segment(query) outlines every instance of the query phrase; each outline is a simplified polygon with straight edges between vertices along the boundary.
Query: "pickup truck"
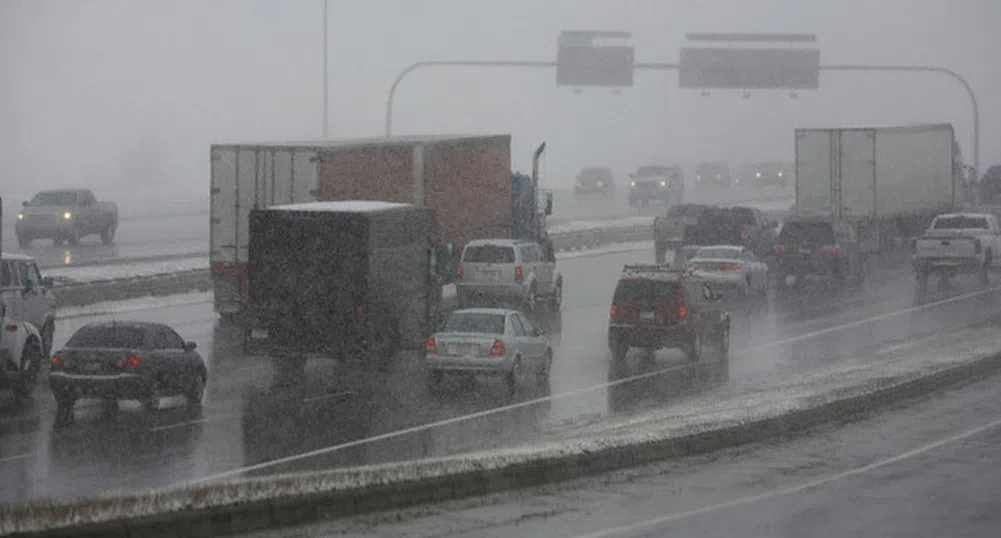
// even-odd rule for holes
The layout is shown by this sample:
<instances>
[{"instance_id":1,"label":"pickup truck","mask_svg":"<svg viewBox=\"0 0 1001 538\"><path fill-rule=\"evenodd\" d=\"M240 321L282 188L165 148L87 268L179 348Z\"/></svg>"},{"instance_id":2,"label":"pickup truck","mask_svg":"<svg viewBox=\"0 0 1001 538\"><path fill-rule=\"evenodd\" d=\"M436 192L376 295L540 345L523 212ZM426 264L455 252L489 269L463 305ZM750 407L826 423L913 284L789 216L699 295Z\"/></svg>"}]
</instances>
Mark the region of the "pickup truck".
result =
<instances>
[{"instance_id":1,"label":"pickup truck","mask_svg":"<svg viewBox=\"0 0 1001 538\"><path fill-rule=\"evenodd\" d=\"M919 286L922 290L926 289L929 276L935 273L940 277L940 285L948 283L948 279L959 274L977 274L984 285L989 285L989 271L998 267L1001 257L995 254L1001 252L1001 229L994 215L983 213L950 213L936 216L922 236L912 241L912 260Z\"/></svg>"},{"instance_id":2,"label":"pickup truck","mask_svg":"<svg viewBox=\"0 0 1001 538\"><path fill-rule=\"evenodd\" d=\"M22 247L28 247L34 239L46 238L52 240L54 245L60 245L65 241L74 246L78 245L82 237L93 234L99 234L104 244L109 244L113 241L118 224L118 211L116 203L98 201L92 192L86 189L42 190L29 201L23 202L23 209L17 216L15 228L18 244Z\"/></svg>"}]
</instances>

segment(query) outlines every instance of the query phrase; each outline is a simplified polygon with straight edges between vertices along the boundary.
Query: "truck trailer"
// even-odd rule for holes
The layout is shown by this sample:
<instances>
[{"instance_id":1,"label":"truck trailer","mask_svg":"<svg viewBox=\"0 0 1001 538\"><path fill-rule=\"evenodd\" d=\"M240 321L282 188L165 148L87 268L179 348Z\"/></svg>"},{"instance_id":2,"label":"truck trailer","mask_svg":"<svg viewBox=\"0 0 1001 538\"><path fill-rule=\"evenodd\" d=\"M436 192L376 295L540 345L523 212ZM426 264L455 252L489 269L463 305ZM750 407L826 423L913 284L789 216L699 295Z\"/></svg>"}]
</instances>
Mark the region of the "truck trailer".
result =
<instances>
[{"instance_id":1,"label":"truck trailer","mask_svg":"<svg viewBox=\"0 0 1001 538\"><path fill-rule=\"evenodd\" d=\"M459 252L469 240L485 238L540 238L545 235L545 216L551 212L551 192L539 196L537 175L511 174L510 135L462 136L444 135L343 140L339 141L220 144L211 146L211 214L210 255L215 297L215 310L225 319L240 322L248 302L247 258L250 211L276 205L328 201L363 200L413 204L431 209L437 220L445 253L440 262L445 267L453 265L450 254ZM452 276L443 270L443 279Z\"/></svg>"},{"instance_id":2,"label":"truck trailer","mask_svg":"<svg viewBox=\"0 0 1001 538\"><path fill-rule=\"evenodd\" d=\"M796 180L794 213L804 216L828 216L834 221L846 222L855 229L865 253L869 254L904 245L907 239L920 234L937 214L951 211L962 199L963 162L952 126L947 123L898 127L864 128L801 129L795 130Z\"/></svg>"}]
</instances>

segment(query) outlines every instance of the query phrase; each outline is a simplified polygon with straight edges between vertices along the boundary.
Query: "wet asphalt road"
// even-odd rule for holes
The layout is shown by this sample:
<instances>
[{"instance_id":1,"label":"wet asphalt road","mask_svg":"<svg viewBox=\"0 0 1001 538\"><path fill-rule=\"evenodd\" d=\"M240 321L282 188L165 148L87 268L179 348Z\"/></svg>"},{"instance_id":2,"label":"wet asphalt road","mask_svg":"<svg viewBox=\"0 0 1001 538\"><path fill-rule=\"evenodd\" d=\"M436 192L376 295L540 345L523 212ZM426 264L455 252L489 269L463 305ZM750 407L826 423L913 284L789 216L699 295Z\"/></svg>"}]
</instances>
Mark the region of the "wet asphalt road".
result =
<instances>
[{"instance_id":1,"label":"wet asphalt road","mask_svg":"<svg viewBox=\"0 0 1001 538\"><path fill-rule=\"evenodd\" d=\"M165 308L118 314L117 319L146 319L171 323L186 339L194 340L209 362L210 380L203 410L186 410L181 400L164 403L165 410L145 415L134 402L122 402L119 412L109 415L98 402L78 402L74 424L55 425L54 401L46 385L37 389L35 401L21 411L0 403L0 502L82 495L108 489L162 487L249 465L506 405L545 395L601 384L619 377L686 363L678 351L661 351L652 365L633 355L622 371L608 370L605 331L610 297L623 263L652 261L650 250L564 260L560 265L566 284L562 316L541 320L551 327L555 357L549 390L532 388L530 383L511 396L499 382L451 379L438 394L429 393L415 356L384 381L330 362L311 361L305 386L272 388L270 365L263 359L240 355L233 334L216 327L211 304ZM730 383L751 383L763 379L798 375L812 368L921 335L973 324L1000 311L997 292L962 297L981 290L975 282L957 280L953 288L917 296L910 271L905 268L875 269L862 287L840 289L831 281L810 281L802 290L734 310L733 357L730 362ZM661 405L692 389L692 377L712 380L714 376L692 376L692 367L717 375L719 362L710 357L696 365L610 389L605 388L379 441L344 447L327 454L261 470L270 473L426 457L529 440L543 434L588 423L601 415ZM61 320L57 327L57 347L81 324L108 316ZM956 300L936 306L929 303L951 297Z\"/></svg>"},{"instance_id":2,"label":"wet asphalt road","mask_svg":"<svg viewBox=\"0 0 1001 538\"><path fill-rule=\"evenodd\" d=\"M209 250L209 217L203 205L186 199L183 203L155 206L149 202L142 206L121 207L120 223L114 244L104 246L97 235L85 236L78 247L54 246L51 240L43 239L34 241L30 247L22 249L18 247L14 234L14 221L18 207L5 207L2 246L3 252L19 252L35 257L40 267L46 268L99 263L127 262L144 258L206 254ZM640 214L654 215L662 211L662 207L655 205L644 208L630 208L627 200L628 190L620 189L613 198L587 197L577 200L571 191L554 191L554 212L549 221L554 225L577 220L611 218ZM736 191L723 195L716 193L692 193L693 200L759 198L763 196L775 196L775 192Z\"/></svg>"},{"instance_id":3,"label":"wet asphalt road","mask_svg":"<svg viewBox=\"0 0 1001 538\"><path fill-rule=\"evenodd\" d=\"M902 405L860 422L823 428L810 434L569 482L553 487L431 505L397 513L383 513L298 528L248 534L248 538L265 538L294 535L299 538L344 537L387 538L535 536L589 538L746 537L751 538L938 537L987 538L1001 534L1001 397L1001 376L935 395L913 405Z\"/></svg>"}]
</instances>

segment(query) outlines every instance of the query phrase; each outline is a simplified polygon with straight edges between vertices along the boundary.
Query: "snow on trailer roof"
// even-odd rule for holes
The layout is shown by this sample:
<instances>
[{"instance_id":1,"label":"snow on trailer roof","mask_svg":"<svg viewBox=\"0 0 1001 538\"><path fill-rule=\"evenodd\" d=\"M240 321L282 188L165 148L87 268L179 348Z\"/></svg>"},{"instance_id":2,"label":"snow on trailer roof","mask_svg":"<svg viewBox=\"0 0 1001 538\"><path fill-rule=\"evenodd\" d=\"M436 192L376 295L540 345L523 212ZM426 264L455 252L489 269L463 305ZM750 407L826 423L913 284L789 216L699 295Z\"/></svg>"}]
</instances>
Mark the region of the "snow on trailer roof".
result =
<instances>
[{"instance_id":1,"label":"snow on trailer roof","mask_svg":"<svg viewBox=\"0 0 1001 538\"><path fill-rule=\"evenodd\" d=\"M346 201L315 202L272 206L268 208L273 210L294 211L339 212L353 213L382 211L410 207L414 207L409 204L380 201L360 200Z\"/></svg>"},{"instance_id":2,"label":"snow on trailer roof","mask_svg":"<svg viewBox=\"0 0 1001 538\"><path fill-rule=\"evenodd\" d=\"M369 146L385 146L408 145L420 143L458 142L491 138L510 138L510 134L485 134L481 135L469 134L445 134L441 135L410 135L390 137L374 137L350 139L330 140L270 141L213 144L212 148L255 148L294 147L324 149L357 148Z\"/></svg>"}]
</instances>

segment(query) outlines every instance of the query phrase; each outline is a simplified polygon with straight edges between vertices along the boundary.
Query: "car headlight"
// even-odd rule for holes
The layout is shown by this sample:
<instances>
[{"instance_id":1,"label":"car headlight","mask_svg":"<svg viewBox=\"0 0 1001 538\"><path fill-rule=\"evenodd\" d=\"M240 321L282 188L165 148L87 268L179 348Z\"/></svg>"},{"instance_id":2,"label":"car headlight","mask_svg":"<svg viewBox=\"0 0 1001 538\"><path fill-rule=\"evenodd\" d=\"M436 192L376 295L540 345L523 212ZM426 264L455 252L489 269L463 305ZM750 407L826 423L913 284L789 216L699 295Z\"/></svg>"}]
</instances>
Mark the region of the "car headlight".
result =
<instances>
[{"instance_id":1,"label":"car headlight","mask_svg":"<svg viewBox=\"0 0 1001 538\"><path fill-rule=\"evenodd\" d=\"M65 220L70 220L74 217L73 216L71 212L65 212L62 214L62 218Z\"/></svg>"},{"instance_id":2,"label":"car headlight","mask_svg":"<svg viewBox=\"0 0 1001 538\"><path fill-rule=\"evenodd\" d=\"M24 218L24 214L22 213L18 213L17 216L17 220L23 220Z\"/></svg>"},{"instance_id":3,"label":"car headlight","mask_svg":"<svg viewBox=\"0 0 1001 538\"><path fill-rule=\"evenodd\" d=\"M759 172L756 173L756 178L761 178L761 175L763 175Z\"/></svg>"},{"instance_id":4,"label":"car headlight","mask_svg":"<svg viewBox=\"0 0 1001 538\"><path fill-rule=\"evenodd\" d=\"M598 187L603 187L603 183L602 181L598 181L597 184Z\"/></svg>"},{"instance_id":5,"label":"car headlight","mask_svg":"<svg viewBox=\"0 0 1001 538\"><path fill-rule=\"evenodd\" d=\"M660 181L660 183L662 187L667 185L667 182L664 180Z\"/></svg>"},{"instance_id":6,"label":"car headlight","mask_svg":"<svg viewBox=\"0 0 1001 538\"><path fill-rule=\"evenodd\" d=\"M784 175L782 171L779 171L777 175L779 176L777 177L783 177L783 175Z\"/></svg>"},{"instance_id":7,"label":"car headlight","mask_svg":"<svg viewBox=\"0 0 1001 538\"><path fill-rule=\"evenodd\" d=\"M630 184L633 188L634 187L636 186L636 182L635 181L631 181Z\"/></svg>"},{"instance_id":8,"label":"car headlight","mask_svg":"<svg viewBox=\"0 0 1001 538\"><path fill-rule=\"evenodd\" d=\"M702 180L702 176L697 174L696 179L700 181Z\"/></svg>"}]
</instances>

